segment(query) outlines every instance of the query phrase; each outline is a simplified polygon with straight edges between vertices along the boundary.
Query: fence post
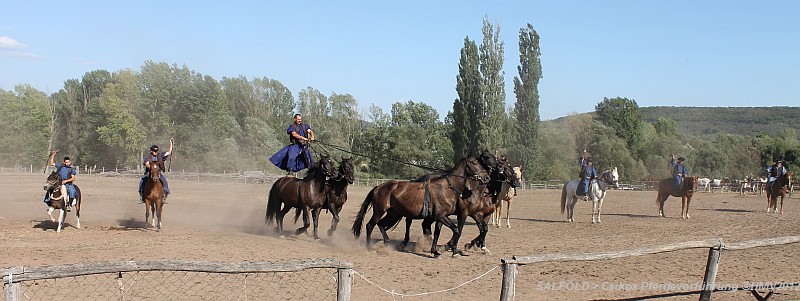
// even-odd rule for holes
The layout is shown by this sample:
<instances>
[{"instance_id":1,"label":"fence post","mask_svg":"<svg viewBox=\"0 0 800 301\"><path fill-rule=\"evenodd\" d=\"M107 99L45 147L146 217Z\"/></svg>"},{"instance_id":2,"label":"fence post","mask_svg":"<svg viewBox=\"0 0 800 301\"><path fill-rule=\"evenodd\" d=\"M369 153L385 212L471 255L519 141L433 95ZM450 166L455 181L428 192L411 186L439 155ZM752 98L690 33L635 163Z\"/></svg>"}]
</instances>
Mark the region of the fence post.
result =
<instances>
[{"instance_id":1,"label":"fence post","mask_svg":"<svg viewBox=\"0 0 800 301\"><path fill-rule=\"evenodd\" d=\"M349 268L338 268L337 291L337 301L348 301L350 300L352 284L353 270Z\"/></svg>"},{"instance_id":2,"label":"fence post","mask_svg":"<svg viewBox=\"0 0 800 301\"><path fill-rule=\"evenodd\" d=\"M715 279L719 262L721 249L723 248L723 243L720 238L720 245L710 248L709 251L708 259L704 277L702 289L699 300L702 301L711 301L711 295L715 287Z\"/></svg>"},{"instance_id":3,"label":"fence post","mask_svg":"<svg viewBox=\"0 0 800 301\"><path fill-rule=\"evenodd\" d=\"M5 298L9 301L13 301L22 300L19 298L20 284L13 281L13 275L19 273L24 269L20 268L9 267L7 271L8 273L8 282L3 284L4 286L7 285L6 294Z\"/></svg>"},{"instance_id":4,"label":"fence post","mask_svg":"<svg viewBox=\"0 0 800 301\"><path fill-rule=\"evenodd\" d=\"M501 293L500 300L503 301L509 301L515 299L515 278L517 271L517 266L516 262L509 262L504 259L501 259L503 274Z\"/></svg>"}]
</instances>

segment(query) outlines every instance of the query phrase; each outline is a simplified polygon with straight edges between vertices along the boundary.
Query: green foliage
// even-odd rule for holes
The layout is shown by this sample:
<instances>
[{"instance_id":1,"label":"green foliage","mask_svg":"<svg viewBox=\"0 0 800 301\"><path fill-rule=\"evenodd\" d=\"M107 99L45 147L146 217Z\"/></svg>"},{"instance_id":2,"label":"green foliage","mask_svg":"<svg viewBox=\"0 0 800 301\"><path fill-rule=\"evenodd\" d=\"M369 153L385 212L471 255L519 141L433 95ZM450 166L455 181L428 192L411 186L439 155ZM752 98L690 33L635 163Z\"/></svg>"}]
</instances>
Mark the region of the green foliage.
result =
<instances>
[{"instance_id":1,"label":"green foliage","mask_svg":"<svg viewBox=\"0 0 800 301\"><path fill-rule=\"evenodd\" d=\"M474 154L480 152L479 135L482 126L481 121L485 115L485 104L483 100L483 88L481 76L479 68L479 58L477 45L467 37L464 39L464 46L461 50L461 57L459 63L459 74L457 78L456 89L458 97L454 102L452 113L449 118L451 131L450 137L453 147L453 161L457 160L466 154L470 153Z\"/></svg>"},{"instance_id":2,"label":"green foliage","mask_svg":"<svg viewBox=\"0 0 800 301\"><path fill-rule=\"evenodd\" d=\"M778 135L785 127L800 131L800 123L796 122L800 119L800 107L675 107L659 106L657 107L645 107L640 109L643 122L654 123L661 117L666 117L675 121L681 133L689 135L707 138L712 138L718 133L723 132L735 135L748 136L754 136L762 132L772 135Z\"/></svg>"},{"instance_id":3,"label":"green foliage","mask_svg":"<svg viewBox=\"0 0 800 301\"><path fill-rule=\"evenodd\" d=\"M595 108L597 120L614 130L616 135L624 140L634 157L638 159L641 149L642 140L641 133L641 116L638 109L638 105L635 100L631 99L617 97L615 98L604 98L602 102L598 103Z\"/></svg>"},{"instance_id":4,"label":"green foliage","mask_svg":"<svg viewBox=\"0 0 800 301\"><path fill-rule=\"evenodd\" d=\"M502 71L504 59L504 43L499 37L500 29L499 25L493 25L489 22L488 17L484 17L482 30L483 36L483 41L479 48L479 67L482 78L481 82L483 95L482 100L486 109L485 113L478 120L480 125L478 143L480 149L487 149L489 150L502 147L503 136L511 131L506 130L505 117L505 89L504 72Z\"/></svg>"},{"instance_id":5,"label":"green foliage","mask_svg":"<svg viewBox=\"0 0 800 301\"><path fill-rule=\"evenodd\" d=\"M49 124L51 115L49 108L47 96L29 85L17 85L13 93L0 89L0 117L4 121L4 125L0 130L0 150L5 156L8 162L39 165L45 162L48 150L48 143L50 135Z\"/></svg>"}]
</instances>

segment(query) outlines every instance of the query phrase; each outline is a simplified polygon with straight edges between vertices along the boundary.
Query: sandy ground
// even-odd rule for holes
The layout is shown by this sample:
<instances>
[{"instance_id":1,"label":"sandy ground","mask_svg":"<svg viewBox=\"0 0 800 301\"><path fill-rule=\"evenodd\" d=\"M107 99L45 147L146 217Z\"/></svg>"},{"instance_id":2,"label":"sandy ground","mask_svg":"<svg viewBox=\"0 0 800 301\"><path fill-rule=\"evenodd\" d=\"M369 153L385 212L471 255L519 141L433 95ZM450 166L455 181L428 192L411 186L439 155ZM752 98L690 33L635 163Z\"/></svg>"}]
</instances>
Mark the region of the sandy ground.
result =
<instances>
[{"instance_id":1,"label":"sandy ground","mask_svg":"<svg viewBox=\"0 0 800 301\"><path fill-rule=\"evenodd\" d=\"M0 188L5 193L0 205L0 267L52 265L95 261L173 259L237 262L246 261L278 261L307 258L335 258L353 263L358 273L353 290L353 300L392 300L392 296L364 280L361 276L390 291L408 294L431 292L451 288L486 273L483 277L452 291L404 298L408 300L499 300L501 281L500 259L515 256L612 251L718 237L730 242L800 234L800 205L795 197L786 200L783 215L765 213L766 202L762 197L704 193L696 195L691 207L691 220L679 219L680 202L670 197L665 208L668 218L656 218L655 192L610 191L603 208L603 224L591 225L590 202L578 202L574 224L565 223L559 207L560 190L521 190L512 207L512 228L492 228L487 236L491 256L475 253L467 257L433 259L426 253L430 245L422 241L418 224L412 228L412 243L405 252L396 250L403 233L400 228L390 233L394 243L367 251L363 239L355 240L349 231L356 211L369 189L349 188L350 199L344 208L339 230L330 238L325 233L332 218L325 214L320 225L322 239L316 242L308 235L276 237L272 227L264 224L265 203L269 185L170 181L173 194L164 210L164 231L158 232L144 228L144 206L138 203L136 189L138 180L82 175L77 180L84 194L82 229L74 228L74 215L68 215L66 230L56 234L41 202L44 176L37 174L0 174ZM516 287L518 300L696 300L697 296L680 294L686 290L668 285L687 286L701 282L708 250L698 249L646 256L600 261L544 263L519 267ZM717 284L736 285L763 282L800 282L800 244L722 252ZM755 300L748 292L718 292L715 300ZM800 287L778 291L771 300L800 300ZM468 222L461 244L477 235L477 227ZM450 238L446 229L440 243Z\"/></svg>"}]
</instances>

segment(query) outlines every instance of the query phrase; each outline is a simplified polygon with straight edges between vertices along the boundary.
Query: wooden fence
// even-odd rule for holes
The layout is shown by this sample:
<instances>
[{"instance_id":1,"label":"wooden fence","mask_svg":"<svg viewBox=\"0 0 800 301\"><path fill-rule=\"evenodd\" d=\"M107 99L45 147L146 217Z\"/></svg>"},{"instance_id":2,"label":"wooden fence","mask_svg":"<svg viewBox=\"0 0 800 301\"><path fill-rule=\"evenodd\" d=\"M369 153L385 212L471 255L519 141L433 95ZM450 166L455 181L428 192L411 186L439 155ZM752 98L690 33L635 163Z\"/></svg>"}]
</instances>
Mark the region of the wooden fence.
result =
<instances>
[{"instance_id":1,"label":"wooden fence","mask_svg":"<svg viewBox=\"0 0 800 301\"><path fill-rule=\"evenodd\" d=\"M148 299L170 299L169 295L158 294L178 294L182 298L188 297L195 300L239 299L250 291L250 298L259 299L266 295L269 299L282 298L276 295L279 290L286 291L289 284L284 281L264 281L257 276L265 274L289 274L310 271L328 270L316 276L319 281L313 287L307 287L307 281L314 281L305 275L293 278L294 285L306 288L289 291L294 294L311 293L310 290L321 289L329 293L335 291L336 299L340 301L350 299L353 274L352 264L334 259L309 259L284 262L244 262L240 263L208 262L177 260L100 262L38 267L11 267L2 273L5 300L12 301L34 299L85 299L109 300ZM84 283L65 285L68 280L93 275L105 275L98 279L92 278ZM333 299L332 295L325 293L321 295L310 295L292 296L302 299ZM46 285L36 281L59 279L59 285ZM335 284L325 288L324 282L331 280L332 273L335 273ZM79 290L79 295L72 295L62 290ZM145 287L138 291L130 291L138 282L138 287ZM278 285L277 289L260 287L265 285ZM221 275L222 279L207 276L210 274ZM262 297L252 295L257 288ZM181 272L176 275L166 275L173 272ZM129 280L127 284L122 280Z\"/></svg>"},{"instance_id":2,"label":"wooden fence","mask_svg":"<svg viewBox=\"0 0 800 301\"><path fill-rule=\"evenodd\" d=\"M516 271L518 266L542 262L563 261L589 261L647 255L691 249L708 248L709 254L699 300L704 301L711 300L711 294L714 290L717 270L721 250L735 251L759 247L773 246L800 242L800 236L788 236L769 239L755 240L737 243L725 244L722 239L711 239L696 241L691 241L658 246L640 248L629 250L613 252L571 254L552 254L536 256L515 256L511 259L501 259L503 275L500 301L514 300L516 295L515 286Z\"/></svg>"}]
</instances>

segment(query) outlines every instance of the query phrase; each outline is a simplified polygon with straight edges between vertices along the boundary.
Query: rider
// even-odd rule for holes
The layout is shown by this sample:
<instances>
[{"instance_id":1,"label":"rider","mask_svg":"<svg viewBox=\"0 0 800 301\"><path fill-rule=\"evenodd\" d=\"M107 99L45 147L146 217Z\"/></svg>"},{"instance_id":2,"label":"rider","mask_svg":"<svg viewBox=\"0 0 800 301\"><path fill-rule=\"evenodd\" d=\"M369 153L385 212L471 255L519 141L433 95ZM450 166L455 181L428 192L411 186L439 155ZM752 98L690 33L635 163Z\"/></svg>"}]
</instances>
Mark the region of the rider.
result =
<instances>
[{"instance_id":1,"label":"rider","mask_svg":"<svg viewBox=\"0 0 800 301\"><path fill-rule=\"evenodd\" d=\"M71 208L76 197L76 190L74 186L75 176L77 174L75 170L71 165L71 161L69 157L64 157L63 163L54 163L54 156L60 151L51 151L49 159L49 165L54 166L62 180L62 184L61 188L62 196L68 195L69 199L66 203L67 209ZM46 193L45 198L45 202L49 207L50 200L49 193Z\"/></svg>"},{"instance_id":2,"label":"rider","mask_svg":"<svg viewBox=\"0 0 800 301\"><path fill-rule=\"evenodd\" d=\"M591 180L597 179L597 173L596 169L593 164L593 160L589 158L586 150L584 150L582 155L579 161L581 168L579 175L580 181L576 190L576 195L583 196L583 201L588 201L588 191Z\"/></svg>"},{"instance_id":3,"label":"rider","mask_svg":"<svg viewBox=\"0 0 800 301\"><path fill-rule=\"evenodd\" d=\"M302 118L301 114L295 114L293 123L288 127L287 131L291 144L283 148L273 155L269 160L277 167L286 171L290 174L313 166L314 162L312 154L308 149L308 142L316 139L314 133L308 124L302 122Z\"/></svg>"},{"instance_id":4,"label":"rider","mask_svg":"<svg viewBox=\"0 0 800 301\"><path fill-rule=\"evenodd\" d=\"M685 158L681 157L678 158L676 163L674 155L670 155L671 160L670 163L673 169L673 183L675 190L679 190L683 180L683 178L688 176L688 170L684 164Z\"/></svg>"},{"instance_id":5,"label":"rider","mask_svg":"<svg viewBox=\"0 0 800 301\"><path fill-rule=\"evenodd\" d=\"M169 138L169 149L165 152L159 153L159 149L158 145L152 145L150 148L150 152L143 162L145 169L145 173L141 179L138 190L140 197L140 201L144 204L143 185L145 180L149 178L150 168L151 164L157 164L161 171L160 176L160 180L163 186L164 200L169 196L170 192L167 181L164 175L163 171L166 171L165 164L165 159L172 154L174 143L174 138Z\"/></svg>"},{"instance_id":6,"label":"rider","mask_svg":"<svg viewBox=\"0 0 800 301\"><path fill-rule=\"evenodd\" d=\"M783 161L779 159L774 162L776 163L771 166L767 167L768 180L767 185L767 189L771 189L772 184L778 179L778 177L782 176L786 174L786 169L783 165Z\"/></svg>"}]
</instances>

